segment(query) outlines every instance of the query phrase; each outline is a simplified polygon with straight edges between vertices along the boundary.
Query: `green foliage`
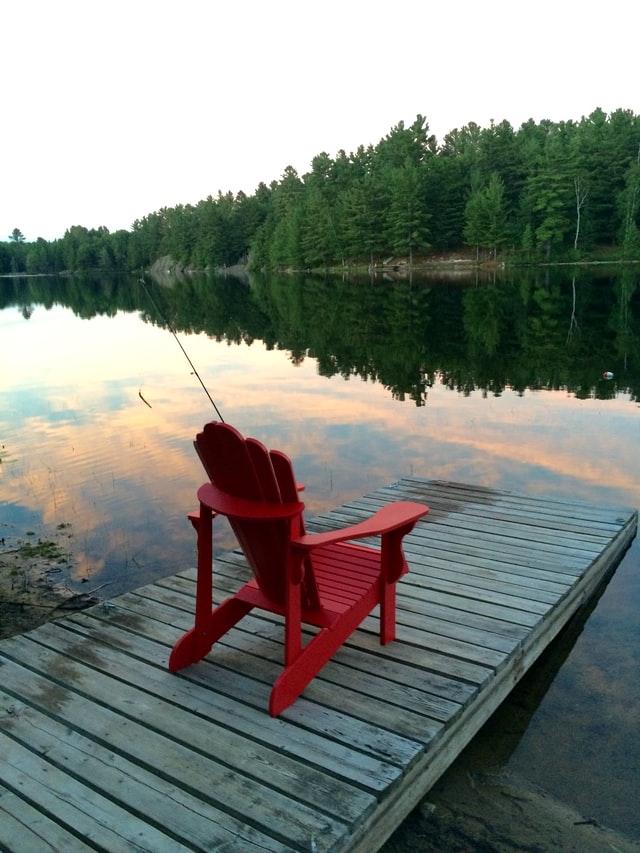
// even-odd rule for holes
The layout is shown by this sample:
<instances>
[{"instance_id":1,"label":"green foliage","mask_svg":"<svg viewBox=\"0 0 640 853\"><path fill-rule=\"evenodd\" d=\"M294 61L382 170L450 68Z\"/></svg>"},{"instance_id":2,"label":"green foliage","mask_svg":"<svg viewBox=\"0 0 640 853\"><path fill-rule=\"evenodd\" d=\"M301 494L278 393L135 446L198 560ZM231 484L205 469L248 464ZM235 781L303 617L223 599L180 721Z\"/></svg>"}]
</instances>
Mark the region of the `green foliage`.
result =
<instances>
[{"instance_id":1,"label":"green foliage","mask_svg":"<svg viewBox=\"0 0 640 853\"><path fill-rule=\"evenodd\" d=\"M70 226L61 240L27 242L18 228L0 248L0 273L39 273L82 270L129 271L145 269L164 256L192 269L217 269L248 262L253 270L326 268L338 265L377 264L387 257L405 257L411 265L417 255L456 250L466 243L495 257L502 252L532 261L582 258L598 247L616 247L620 256L636 260L640 254L640 117L626 109L608 115L598 108L578 122L527 121L516 131L506 120L483 129L473 122L449 132L439 145L421 114L408 126L399 121L377 145L359 146L355 152L339 151L335 158L324 152L313 157L309 173L300 176L291 165L268 187L262 182L252 195L219 192L197 203L159 209L135 221L128 232Z\"/></svg>"},{"instance_id":2,"label":"green foliage","mask_svg":"<svg viewBox=\"0 0 640 853\"><path fill-rule=\"evenodd\" d=\"M637 258L640 254L640 149L639 147L637 158L628 168L625 175L624 186L619 195L618 202L618 211L620 223L619 239L622 245L625 256L629 258Z\"/></svg>"},{"instance_id":3,"label":"green foliage","mask_svg":"<svg viewBox=\"0 0 640 853\"><path fill-rule=\"evenodd\" d=\"M385 215L387 236L392 252L407 255L411 264L415 250L424 252L429 247L429 221L431 217L425 201L425 170L420 163L415 163L409 155L404 163L387 169L386 176L388 203Z\"/></svg>"},{"instance_id":4,"label":"green foliage","mask_svg":"<svg viewBox=\"0 0 640 853\"><path fill-rule=\"evenodd\" d=\"M506 242L505 186L500 176L495 171L491 176L487 185L474 191L467 202L465 209L465 223L463 231L466 243L489 250L492 255L496 255L498 247Z\"/></svg>"}]
</instances>

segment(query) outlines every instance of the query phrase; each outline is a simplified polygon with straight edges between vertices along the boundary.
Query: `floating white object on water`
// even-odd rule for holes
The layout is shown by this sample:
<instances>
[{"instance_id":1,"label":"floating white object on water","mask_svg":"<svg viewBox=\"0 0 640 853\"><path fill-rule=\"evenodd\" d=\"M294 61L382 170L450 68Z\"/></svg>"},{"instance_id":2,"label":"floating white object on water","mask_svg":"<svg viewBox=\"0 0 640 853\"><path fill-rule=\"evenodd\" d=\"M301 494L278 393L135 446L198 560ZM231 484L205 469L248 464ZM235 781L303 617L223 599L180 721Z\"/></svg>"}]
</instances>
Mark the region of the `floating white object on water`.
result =
<instances>
[{"instance_id":1,"label":"floating white object on water","mask_svg":"<svg viewBox=\"0 0 640 853\"><path fill-rule=\"evenodd\" d=\"M607 371L606 370L603 374L603 379L608 380L613 379L614 376L613 372Z\"/></svg>"}]
</instances>

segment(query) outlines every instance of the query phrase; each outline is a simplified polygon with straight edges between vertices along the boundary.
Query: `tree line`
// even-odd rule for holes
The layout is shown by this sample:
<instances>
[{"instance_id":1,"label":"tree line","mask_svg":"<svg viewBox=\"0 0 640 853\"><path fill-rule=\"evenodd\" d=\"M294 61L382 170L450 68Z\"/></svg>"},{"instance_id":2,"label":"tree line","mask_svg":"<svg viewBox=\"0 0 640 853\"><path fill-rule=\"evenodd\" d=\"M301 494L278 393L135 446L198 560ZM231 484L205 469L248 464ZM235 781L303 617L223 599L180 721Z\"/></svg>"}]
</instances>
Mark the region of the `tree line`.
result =
<instances>
[{"instance_id":1,"label":"tree line","mask_svg":"<svg viewBox=\"0 0 640 853\"><path fill-rule=\"evenodd\" d=\"M422 115L407 127L402 121L375 145L361 146L349 155L342 149L334 158L323 152L311 161L310 171L302 175L289 165L279 180L260 184L252 195L219 192L197 203L161 209L133 222L130 230L87 229L76 224L60 240L27 242L18 228L0 247L0 272L48 273L93 269L129 271L147 268L160 258L169 257L182 266L207 270L244 263L255 269L315 269L358 264L379 265L401 259L411 265L419 257L450 253L465 247L477 256L526 263L587 258L603 251L621 259L640 257L640 117L622 108L608 115L598 108L580 121L527 121L517 131L506 121L483 128L472 122L447 134L439 144Z\"/></svg>"}]
</instances>

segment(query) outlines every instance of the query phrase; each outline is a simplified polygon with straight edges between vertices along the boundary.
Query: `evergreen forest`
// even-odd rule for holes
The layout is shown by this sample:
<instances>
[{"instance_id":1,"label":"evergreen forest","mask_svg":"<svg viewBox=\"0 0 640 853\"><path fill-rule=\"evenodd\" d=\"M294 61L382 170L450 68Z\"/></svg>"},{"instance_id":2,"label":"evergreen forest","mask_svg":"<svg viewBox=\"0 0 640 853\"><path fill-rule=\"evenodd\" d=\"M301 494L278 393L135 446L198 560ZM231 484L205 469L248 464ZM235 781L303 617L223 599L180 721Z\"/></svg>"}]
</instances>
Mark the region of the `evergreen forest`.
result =
<instances>
[{"instance_id":1,"label":"evergreen forest","mask_svg":"<svg viewBox=\"0 0 640 853\"><path fill-rule=\"evenodd\" d=\"M375 145L361 146L353 153L317 154L303 176L288 165L279 180L260 184L252 195L219 192L196 203L157 210L134 222L129 230L90 229L73 224L59 240L27 239L17 227L0 246L0 274L38 274L88 270L131 271L147 269L163 257L181 267L204 270L246 265L255 270L297 270L378 266L401 261L411 266L426 258L450 257L459 251L477 261L526 264L601 259L640 259L640 116L622 108L608 115L598 108L580 121L527 121L516 131L506 120L483 128L472 122L447 134L440 144L430 132L428 122L421 114L408 127L401 121Z\"/></svg>"}]
</instances>

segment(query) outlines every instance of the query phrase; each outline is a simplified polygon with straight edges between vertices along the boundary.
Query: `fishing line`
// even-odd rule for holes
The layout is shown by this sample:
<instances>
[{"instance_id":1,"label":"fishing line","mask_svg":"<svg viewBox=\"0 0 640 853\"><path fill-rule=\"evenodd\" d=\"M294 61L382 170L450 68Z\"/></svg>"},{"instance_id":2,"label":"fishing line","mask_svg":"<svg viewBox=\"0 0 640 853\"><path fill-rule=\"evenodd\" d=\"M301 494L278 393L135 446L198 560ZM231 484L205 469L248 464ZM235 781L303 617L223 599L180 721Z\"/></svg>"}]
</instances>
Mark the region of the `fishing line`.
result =
<instances>
[{"instance_id":1,"label":"fishing line","mask_svg":"<svg viewBox=\"0 0 640 853\"><path fill-rule=\"evenodd\" d=\"M163 314L149 291L143 278L140 278L139 281L160 320L162 320L169 329L192 369L193 374L197 378L210 401L221 423L225 422L217 406L185 349L178 337L175 329ZM146 400L140 395L144 403Z\"/></svg>"}]
</instances>

